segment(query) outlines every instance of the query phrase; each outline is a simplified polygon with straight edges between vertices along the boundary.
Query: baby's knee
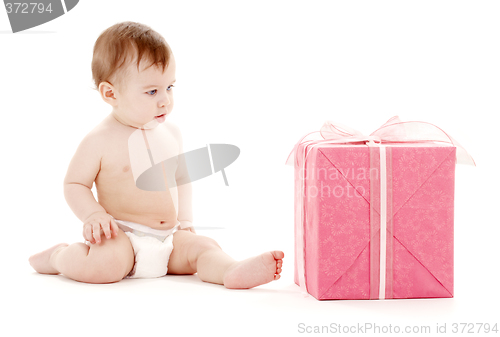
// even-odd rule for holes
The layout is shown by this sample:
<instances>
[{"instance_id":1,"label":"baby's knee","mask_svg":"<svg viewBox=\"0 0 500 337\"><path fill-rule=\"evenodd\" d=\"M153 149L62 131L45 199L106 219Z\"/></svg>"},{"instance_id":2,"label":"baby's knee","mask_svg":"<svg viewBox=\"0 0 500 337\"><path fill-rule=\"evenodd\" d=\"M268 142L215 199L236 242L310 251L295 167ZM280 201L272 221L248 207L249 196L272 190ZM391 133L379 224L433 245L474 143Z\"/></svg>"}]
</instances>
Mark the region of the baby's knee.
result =
<instances>
[{"instance_id":1,"label":"baby's knee","mask_svg":"<svg viewBox=\"0 0 500 337\"><path fill-rule=\"evenodd\" d=\"M196 270L196 265L199 258L201 256L205 253L215 250L221 250L221 248L216 241L208 237L202 236L195 234L196 236L190 242L187 255L189 264ZM174 249L175 251L175 244Z\"/></svg>"},{"instance_id":2,"label":"baby's knee","mask_svg":"<svg viewBox=\"0 0 500 337\"><path fill-rule=\"evenodd\" d=\"M198 235L198 241L197 243L199 248L206 250L211 249L221 249L221 248L217 242L213 239L209 237L203 236Z\"/></svg>"},{"instance_id":3,"label":"baby's knee","mask_svg":"<svg viewBox=\"0 0 500 337\"><path fill-rule=\"evenodd\" d=\"M91 283L110 283L117 282L123 279L130 271L132 269L124 258L123 256L118 256L114 254L109 254L100 257L99 261L93 261L92 266L88 268L86 275L86 282Z\"/></svg>"},{"instance_id":4,"label":"baby's knee","mask_svg":"<svg viewBox=\"0 0 500 337\"><path fill-rule=\"evenodd\" d=\"M120 281L129 274L133 267L134 261L133 249L125 249L126 247L121 247L124 249L97 249L94 252L92 247L89 253L91 267L89 268L86 276L89 283L111 283Z\"/></svg>"}]
</instances>

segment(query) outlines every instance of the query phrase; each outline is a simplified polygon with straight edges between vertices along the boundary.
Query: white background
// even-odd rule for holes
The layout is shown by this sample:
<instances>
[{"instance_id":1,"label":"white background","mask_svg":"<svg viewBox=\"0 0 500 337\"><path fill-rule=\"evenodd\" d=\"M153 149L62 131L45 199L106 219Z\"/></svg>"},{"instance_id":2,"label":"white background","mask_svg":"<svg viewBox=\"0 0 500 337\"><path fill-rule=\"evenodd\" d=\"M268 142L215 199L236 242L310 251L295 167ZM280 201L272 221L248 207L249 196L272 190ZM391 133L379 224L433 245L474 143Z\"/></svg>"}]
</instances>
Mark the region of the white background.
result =
<instances>
[{"instance_id":1,"label":"white background","mask_svg":"<svg viewBox=\"0 0 500 337\"><path fill-rule=\"evenodd\" d=\"M447 324L447 332L451 334L453 322L498 323L498 239L500 233L498 215L498 118L500 107L500 3L493 1L119 1L84 0L64 16L24 32L12 34L5 10L0 9L0 37L1 195L1 303L6 312L0 317L3 329L21 334L51 332L57 335L164 335L186 331L193 335L215 330L221 335L300 335L299 322L309 326L330 324L429 325L435 331L437 324ZM194 183L194 215L198 233L214 237L233 258L242 259L274 248L285 251L283 279L248 291L233 291L202 282L195 276L166 277L153 280L127 280L111 285L89 285L71 281L61 276L36 275L27 262L30 255L58 243L81 241L81 225L64 201L62 185L67 166L81 138L111 111L92 88L90 65L93 45L99 34L110 25L127 20L143 22L165 36L177 59L176 107L170 118L183 130L186 151L214 143L236 144L242 151L238 160L226 169L229 187L225 186L220 173ZM293 281L293 169L283 164L296 141L305 133L318 130L326 119L335 120L369 134L395 114L405 121L416 120L434 123L456 138L474 158L478 167L457 166L456 180L455 239L455 299L365 301L320 301L302 295ZM200 227L224 227L205 231Z\"/></svg>"}]
</instances>

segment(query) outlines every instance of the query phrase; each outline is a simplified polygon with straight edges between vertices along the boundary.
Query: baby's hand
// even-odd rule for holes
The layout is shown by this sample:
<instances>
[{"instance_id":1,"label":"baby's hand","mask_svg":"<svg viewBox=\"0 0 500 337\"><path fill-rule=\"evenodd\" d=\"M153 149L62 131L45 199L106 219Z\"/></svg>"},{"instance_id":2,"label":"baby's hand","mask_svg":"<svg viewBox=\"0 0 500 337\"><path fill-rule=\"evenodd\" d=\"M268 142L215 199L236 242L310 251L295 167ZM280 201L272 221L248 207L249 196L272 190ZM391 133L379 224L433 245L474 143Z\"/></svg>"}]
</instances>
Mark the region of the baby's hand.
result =
<instances>
[{"instance_id":1,"label":"baby's hand","mask_svg":"<svg viewBox=\"0 0 500 337\"><path fill-rule=\"evenodd\" d=\"M111 239L112 235L117 238L118 234L118 227L113 218L113 217L105 212L97 212L92 214L89 218L85 220L83 227L83 235L86 240L93 244L97 243L98 245L101 241L101 233L104 233L107 239Z\"/></svg>"}]
</instances>

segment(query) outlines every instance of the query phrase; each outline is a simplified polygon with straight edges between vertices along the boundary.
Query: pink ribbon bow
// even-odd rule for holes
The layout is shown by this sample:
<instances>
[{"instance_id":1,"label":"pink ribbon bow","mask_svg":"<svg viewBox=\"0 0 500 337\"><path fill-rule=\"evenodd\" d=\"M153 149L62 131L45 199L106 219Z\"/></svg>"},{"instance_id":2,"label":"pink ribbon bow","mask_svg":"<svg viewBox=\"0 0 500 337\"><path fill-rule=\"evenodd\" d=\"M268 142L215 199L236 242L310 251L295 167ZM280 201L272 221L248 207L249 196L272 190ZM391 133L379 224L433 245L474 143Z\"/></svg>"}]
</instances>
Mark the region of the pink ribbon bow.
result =
<instances>
[{"instance_id":1,"label":"pink ribbon bow","mask_svg":"<svg viewBox=\"0 0 500 337\"><path fill-rule=\"evenodd\" d=\"M319 131L322 139L312 140L306 140L310 135L317 134L317 131L310 133L303 137L295 146L288 158L286 164L292 165L298 146L303 143L315 143L313 144L326 143L330 144L339 143L365 143L369 142L382 143L406 143L439 142L451 144L456 147L456 153L457 163L462 164L475 165L474 161L464 148L454 139L440 128L432 124L418 121L402 122L397 115L390 119L378 129L368 136L363 135L361 132L341 124L329 121L326 121Z\"/></svg>"}]
</instances>

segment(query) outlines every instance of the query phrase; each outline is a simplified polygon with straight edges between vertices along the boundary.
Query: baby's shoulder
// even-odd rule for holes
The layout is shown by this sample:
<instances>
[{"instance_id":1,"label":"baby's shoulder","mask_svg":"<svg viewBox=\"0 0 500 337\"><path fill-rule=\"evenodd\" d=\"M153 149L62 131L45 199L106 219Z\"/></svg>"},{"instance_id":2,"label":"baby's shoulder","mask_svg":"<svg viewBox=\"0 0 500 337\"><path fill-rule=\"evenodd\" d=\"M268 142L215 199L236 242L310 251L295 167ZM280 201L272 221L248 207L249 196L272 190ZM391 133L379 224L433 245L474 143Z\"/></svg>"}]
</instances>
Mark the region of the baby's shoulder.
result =
<instances>
[{"instance_id":1,"label":"baby's shoulder","mask_svg":"<svg viewBox=\"0 0 500 337\"><path fill-rule=\"evenodd\" d=\"M100 123L91 130L87 134L84 139L87 139L88 141L97 142L101 142L105 143L107 140L112 139L112 137L115 132L113 128L108 125L104 123Z\"/></svg>"},{"instance_id":2,"label":"baby's shoulder","mask_svg":"<svg viewBox=\"0 0 500 337\"><path fill-rule=\"evenodd\" d=\"M81 143L85 146L99 148L103 150L109 146L113 146L113 144L118 138L127 136L121 130L105 119L86 134L83 139Z\"/></svg>"}]
</instances>

